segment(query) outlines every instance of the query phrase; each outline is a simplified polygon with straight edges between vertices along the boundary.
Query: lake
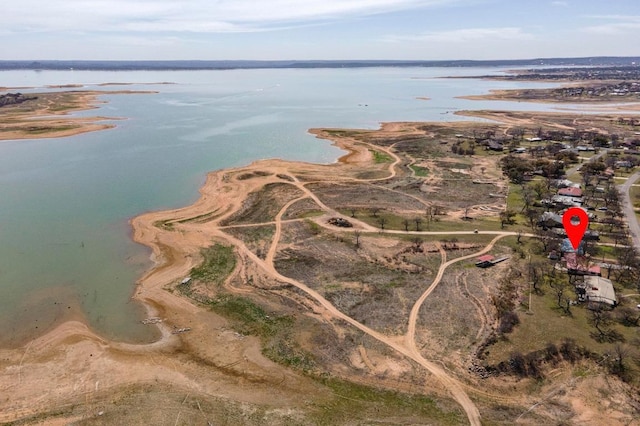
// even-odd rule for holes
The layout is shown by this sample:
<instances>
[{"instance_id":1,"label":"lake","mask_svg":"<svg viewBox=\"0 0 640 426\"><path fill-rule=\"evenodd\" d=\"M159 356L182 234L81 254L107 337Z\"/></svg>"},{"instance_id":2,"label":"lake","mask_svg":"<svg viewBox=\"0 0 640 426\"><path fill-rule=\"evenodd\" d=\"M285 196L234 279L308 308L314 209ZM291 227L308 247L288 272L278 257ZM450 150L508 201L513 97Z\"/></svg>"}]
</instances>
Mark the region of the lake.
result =
<instances>
[{"instance_id":1,"label":"lake","mask_svg":"<svg viewBox=\"0 0 640 426\"><path fill-rule=\"evenodd\" d=\"M550 84L438 78L445 76L480 75L505 71L499 68L372 68L364 69L292 69L209 71L0 71L0 87L34 87L21 92L45 91L47 85L84 84L86 89L109 90L153 90L156 94L105 95L99 110L83 111L76 115L119 117L117 128L65 138L0 142L0 346L15 346L41 334L62 321L80 317L105 337L130 342L149 342L157 337L153 328L139 324L143 309L130 299L137 279L151 266L149 249L132 242L129 219L146 211L180 207L194 202L208 171L247 164L254 160L274 157L323 163L334 162L343 152L306 133L310 127L343 127L376 128L382 121L436 121L468 119L451 114L461 109L551 110L553 105L454 99L458 96L482 94L492 89L549 87ZM98 83L135 83L129 86L98 87Z\"/></svg>"}]
</instances>

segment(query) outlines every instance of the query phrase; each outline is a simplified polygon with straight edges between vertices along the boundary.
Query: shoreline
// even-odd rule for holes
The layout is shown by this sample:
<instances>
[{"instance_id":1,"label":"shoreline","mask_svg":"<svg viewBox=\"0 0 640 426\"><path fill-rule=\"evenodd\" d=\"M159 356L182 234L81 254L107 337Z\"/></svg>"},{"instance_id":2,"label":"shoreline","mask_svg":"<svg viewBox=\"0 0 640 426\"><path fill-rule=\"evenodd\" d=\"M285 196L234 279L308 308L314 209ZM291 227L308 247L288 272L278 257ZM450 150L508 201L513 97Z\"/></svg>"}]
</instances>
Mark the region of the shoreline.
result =
<instances>
[{"instance_id":1,"label":"shoreline","mask_svg":"<svg viewBox=\"0 0 640 426\"><path fill-rule=\"evenodd\" d=\"M497 90L492 88L488 94L458 96L455 98L476 101L500 101L565 105L582 105L596 109L599 107L603 109L630 111L640 110L640 99L629 99L608 97L604 99L590 98L552 98L548 97L540 98L536 98L522 95L518 89ZM531 89L534 90L548 90L546 89ZM541 97L546 94L540 93Z\"/></svg>"},{"instance_id":2,"label":"shoreline","mask_svg":"<svg viewBox=\"0 0 640 426\"><path fill-rule=\"evenodd\" d=\"M97 90L81 91L72 90L70 91L31 93L29 94L38 98L18 104L5 106L0 109L4 119L0 126L0 142L33 139L48 139L73 136L85 133L116 128L115 124L99 123L105 121L125 120L127 118L98 116L88 117L78 117L73 114L78 112L99 109L99 105L105 103L98 97L108 95L135 94L153 94L159 92L126 90L102 91ZM66 85L61 87L76 87L76 85ZM57 104L56 108L51 107Z\"/></svg>"},{"instance_id":3,"label":"shoreline","mask_svg":"<svg viewBox=\"0 0 640 426\"><path fill-rule=\"evenodd\" d=\"M35 387L19 396L12 395L13 405L4 414L0 413L0 421L8 421L32 413L52 404L58 396L41 398L35 406L30 404L44 382L61 381L61 394L76 395L73 373L78 369L76 362L84 367L83 376L91 386L109 391L125 385L161 379L182 389L218 395L224 394L214 380L210 382L202 379L204 369L191 358L178 358L190 353L195 360L209 356L225 359L233 358L228 354L220 354L220 346L238 359L244 359L242 368L265 381L266 385L256 384L254 390L258 396L245 395L245 384L229 384L229 395L244 401L259 401L284 391L273 387L285 377L290 388L276 404L296 406L300 390L312 385L287 368L273 363L261 355L259 339L247 336L242 339L226 333L225 320L188 299L168 290L167 286L185 277L201 261L200 250L215 241L231 241L216 228L199 229L192 219L211 214L216 223L238 210L257 182L229 180L229 176L265 170L272 174L263 178L261 182L278 182L277 174L307 174L311 176L336 172L359 170L366 164L374 170L372 150L355 138L337 134L348 129L329 129L311 128L308 132L331 143L346 152L334 162L327 165L276 159L256 160L248 165L209 172L199 191L199 198L191 205L171 210L148 212L129 219L133 230L133 240L150 248L153 266L138 279L132 299L142 304L150 317L163 317L163 322L156 325L162 334L157 341L149 344L127 344L103 338L81 321L67 321L16 349L0 349L0 357L13 361L12 377L0 378L0 391L17 390L10 379L16 379L20 385L26 379ZM431 122L381 122L378 130L361 130L378 134L390 133L414 126L415 134L422 134L416 129ZM170 232L157 225L161 223L179 223L184 232ZM188 326L193 331L184 335L172 334L173 329ZM465 112L458 115L488 117L492 112ZM492 120L508 124L509 118L493 112ZM453 128L464 127L467 122L438 123ZM207 373L206 379L227 380L212 373ZM71 372L64 376L56 375L66 369ZM97 358L101 361L93 363L87 360ZM564 113L548 112L553 116Z\"/></svg>"}]
</instances>

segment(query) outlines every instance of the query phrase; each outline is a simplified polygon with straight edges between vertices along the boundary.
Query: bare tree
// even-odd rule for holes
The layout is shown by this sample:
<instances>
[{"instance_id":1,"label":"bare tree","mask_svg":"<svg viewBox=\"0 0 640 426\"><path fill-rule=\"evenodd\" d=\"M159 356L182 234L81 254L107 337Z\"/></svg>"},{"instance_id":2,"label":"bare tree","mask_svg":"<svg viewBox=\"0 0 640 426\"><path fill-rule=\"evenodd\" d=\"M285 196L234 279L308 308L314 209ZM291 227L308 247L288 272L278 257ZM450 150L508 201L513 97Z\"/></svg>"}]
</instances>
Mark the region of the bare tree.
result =
<instances>
[{"instance_id":1,"label":"bare tree","mask_svg":"<svg viewBox=\"0 0 640 426\"><path fill-rule=\"evenodd\" d=\"M415 218L414 221L416 225L416 231L420 232L421 231L420 226L422 222L422 219L420 218Z\"/></svg>"},{"instance_id":2,"label":"bare tree","mask_svg":"<svg viewBox=\"0 0 640 426\"><path fill-rule=\"evenodd\" d=\"M378 220L378 222L381 228L381 230L384 230L385 228L385 224L387 223L387 219L383 217L379 217Z\"/></svg>"},{"instance_id":3,"label":"bare tree","mask_svg":"<svg viewBox=\"0 0 640 426\"><path fill-rule=\"evenodd\" d=\"M625 306L617 309L617 317L621 324L632 327L636 327L640 326L640 311L629 306Z\"/></svg>"},{"instance_id":4,"label":"bare tree","mask_svg":"<svg viewBox=\"0 0 640 426\"><path fill-rule=\"evenodd\" d=\"M410 221L407 219L403 219L402 223L406 232L410 231L409 230Z\"/></svg>"},{"instance_id":5,"label":"bare tree","mask_svg":"<svg viewBox=\"0 0 640 426\"><path fill-rule=\"evenodd\" d=\"M565 275L547 275L546 280L551 288L555 293L557 298L556 302L558 307L564 309L563 299L565 291L569 288L569 283Z\"/></svg>"},{"instance_id":6,"label":"bare tree","mask_svg":"<svg viewBox=\"0 0 640 426\"><path fill-rule=\"evenodd\" d=\"M613 373L619 376L623 376L626 372L628 368L625 361L631 355L631 351L628 346L618 342L613 347L610 351L606 352L608 356L609 354L610 369Z\"/></svg>"},{"instance_id":7,"label":"bare tree","mask_svg":"<svg viewBox=\"0 0 640 426\"><path fill-rule=\"evenodd\" d=\"M532 262L530 261L527 266L527 272L530 283L531 282L534 292L539 293L541 292L540 286L544 280L548 266L548 262L536 261Z\"/></svg>"},{"instance_id":8,"label":"bare tree","mask_svg":"<svg viewBox=\"0 0 640 426\"><path fill-rule=\"evenodd\" d=\"M382 210L380 207L375 207L371 208L372 217L377 217L378 213Z\"/></svg>"},{"instance_id":9,"label":"bare tree","mask_svg":"<svg viewBox=\"0 0 640 426\"><path fill-rule=\"evenodd\" d=\"M353 207L349 208L349 209L351 213L351 217L354 218L356 217L356 213L357 209Z\"/></svg>"},{"instance_id":10,"label":"bare tree","mask_svg":"<svg viewBox=\"0 0 640 426\"><path fill-rule=\"evenodd\" d=\"M470 220L471 218L470 216L469 218L469 213L470 207L468 206L465 208L464 215L463 219L466 220Z\"/></svg>"},{"instance_id":11,"label":"bare tree","mask_svg":"<svg viewBox=\"0 0 640 426\"><path fill-rule=\"evenodd\" d=\"M413 238L412 237L411 241L413 245L413 250L416 252L422 252L423 250L422 251L423 239L417 236Z\"/></svg>"},{"instance_id":12,"label":"bare tree","mask_svg":"<svg viewBox=\"0 0 640 426\"><path fill-rule=\"evenodd\" d=\"M361 231L357 229L355 231L354 229L355 246L357 249L360 248L360 243Z\"/></svg>"},{"instance_id":13,"label":"bare tree","mask_svg":"<svg viewBox=\"0 0 640 426\"><path fill-rule=\"evenodd\" d=\"M607 337L610 332L609 326L611 323L611 313L599 307L591 310L588 319L589 323L597 330L598 334L593 336L594 338L600 342L607 340Z\"/></svg>"}]
</instances>

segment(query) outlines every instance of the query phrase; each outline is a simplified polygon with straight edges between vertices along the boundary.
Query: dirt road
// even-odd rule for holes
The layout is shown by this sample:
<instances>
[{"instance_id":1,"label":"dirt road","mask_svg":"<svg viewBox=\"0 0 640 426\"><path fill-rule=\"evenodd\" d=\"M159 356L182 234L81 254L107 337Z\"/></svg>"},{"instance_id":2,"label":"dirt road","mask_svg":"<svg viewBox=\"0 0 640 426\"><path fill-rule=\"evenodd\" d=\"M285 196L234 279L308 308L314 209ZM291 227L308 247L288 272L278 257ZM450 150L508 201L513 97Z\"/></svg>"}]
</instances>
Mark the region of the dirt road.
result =
<instances>
[{"instance_id":1,"label":"dirt road","mask_svg":"<svg viewBox=\"0 0 640 426\"><path fill-rule=\"evenodd\" d=\"M636 217L633 206L633 203L630 197L630 188L640 177L640 171L637 171L627 179L627 180L624 184L619 186L619 190L622 192L623 198L623 207L625 215L626 216L630 232L634 247L640 252L640 226Z\"/></svg>"}]
</instances>

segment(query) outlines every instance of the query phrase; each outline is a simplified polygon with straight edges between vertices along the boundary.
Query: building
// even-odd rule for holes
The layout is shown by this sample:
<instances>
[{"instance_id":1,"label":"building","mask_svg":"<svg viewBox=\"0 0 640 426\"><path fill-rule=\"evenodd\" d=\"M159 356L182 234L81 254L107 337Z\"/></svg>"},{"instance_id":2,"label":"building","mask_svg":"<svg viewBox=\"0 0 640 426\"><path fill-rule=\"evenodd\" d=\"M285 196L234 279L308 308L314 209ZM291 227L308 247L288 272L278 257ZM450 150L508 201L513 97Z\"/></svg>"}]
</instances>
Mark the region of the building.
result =
<instances>
[{"instance_id":1,"label":"building","mask_svg":"<svg viewBox=\"0 0 640 426\"><path fill-rule=\"evenodd\" d=\"M573 275L578 275L583 276L587 275L592 276L601 276L601 267L598 265L590 263L588 259L574 252L564 254L564 258L566 262L566 266L568 274Z\"/></svg>"},{"instance_id":2,"label":"building","mask_svg":"<svg viewBox=\"0 0 640 426\"><path fill-rule=\"evenodd\" d=\"M551 204L555 206L574 207L581 207L583 202L582 198L578 198L571 196L558 195L554 195L551 200Z\"/></svg>"},{"instance_id":3,"label":"building","mask_svg":"<svg viewBox=\"0 0 640 426\"><path fill-rule=\"evenodd\" d=\"M566 187L558 190L558 195L567 197L578 198L582 197L583 194L581 189L576 187Z\"/></svg>"},{"instance_id":4,"label":"building","mask_svg":"<svg viewBox=\"0 0 640 426\"><path fill-rule=\"evenodd\" d=\"M501 257L497 259L495 259L495 257L491 255L484 255L477 258L477 262L475 264L477 267L484 268L492 267L493 266L508 259L508 257L504 256Z\"/></svg>"},{"instance_id":5,"label":"building","mask_svg":"<svg viewBox=\"0 0 640 426\"><path fill-rule=\"evenodd\" d=\"M595 306L604 305L611 307L617 306L618 302L612 282L608 279L597 276L584 276L585 290L585 296L587 301Z\"/></svg>"},{"instance_id":6,"label":"building","mask_svg":"<svg viewBox=\"0 0 640 426\"><path fill-rule=\"evenodd\" d=\"M478 257L476 260L475 266L482 268L486 268L494 265L492 263L495 259L495 257L491 255L485 255Z\"/></svg>"},{"instance_id":7,"label":"building","mask_svg":"<svg viewBox=\"0 0 640 426\"><path fill-rule=\"evenodd\" d=\"M544 212L541 216L538 222L539 226L545 229L554 228L563 228L562 217L561 215L550 212Z\"/></svg>"},{"instance_id":8,"label":"building","mask_svg":"<svg viewBox=\"0 0 640 426\"><path fill-rule=\"evenodd\" d=\"M560 248L561 252L567 254L574 254L576 253L580 255L584 255L584 240L581 240L579 244L577 249L574 249L572 244L568 238L565 238L561 243ZM566 235L566 231L564 234Z\"/></svg>"}]
</instances>

